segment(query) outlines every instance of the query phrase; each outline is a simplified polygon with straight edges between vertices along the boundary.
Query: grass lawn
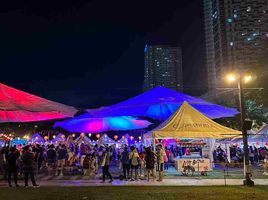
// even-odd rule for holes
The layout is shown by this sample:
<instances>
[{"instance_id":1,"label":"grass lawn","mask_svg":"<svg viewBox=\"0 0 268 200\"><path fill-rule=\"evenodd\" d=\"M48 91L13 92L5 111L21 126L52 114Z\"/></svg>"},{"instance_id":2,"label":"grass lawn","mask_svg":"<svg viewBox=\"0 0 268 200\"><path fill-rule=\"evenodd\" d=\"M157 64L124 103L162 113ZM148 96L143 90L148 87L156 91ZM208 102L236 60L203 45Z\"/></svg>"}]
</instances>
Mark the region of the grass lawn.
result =
<instances>
[{"instance_id":1,"label":"grass lawn","mask_svg":"<svg viewBox=\"0 0 268 200\"><path fill-rule=\"evenodd\" d=\"M100 199L115 200L119 199L126 200L131 200L166 199L179 199L184 200L193 199L208 200L212 199L219 200L248 200L258 199L263 200L268 199L268 186L256 186L251 188L240 186L227 186L229 187L219 186L181 187L153 187L132 186L114 187L110 186L106 187L101 187L51 187L29 188L0 188L0 200L71 200L81 200Z\"/></svg>"}]
</instances>

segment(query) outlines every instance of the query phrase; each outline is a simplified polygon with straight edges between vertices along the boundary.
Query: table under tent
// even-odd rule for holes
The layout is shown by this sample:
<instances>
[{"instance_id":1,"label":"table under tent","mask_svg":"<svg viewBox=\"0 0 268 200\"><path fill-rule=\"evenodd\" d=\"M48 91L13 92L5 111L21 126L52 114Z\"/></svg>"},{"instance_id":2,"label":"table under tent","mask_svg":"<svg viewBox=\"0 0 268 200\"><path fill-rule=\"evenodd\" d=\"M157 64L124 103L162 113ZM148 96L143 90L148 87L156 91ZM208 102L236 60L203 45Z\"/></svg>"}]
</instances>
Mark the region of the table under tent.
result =
<instances>
[{"instance_id":1,"label":"table under tent","mask_svg":"<svg viewBox=\"0 0 268 200\"><path fill-rule=\"evenodd\" d=\"M191 139L193 145L195 140L202 143L202 153L198 154L193 152L187 152L189 153L175 158L175 166L177 170L183 173L189 169L193 171L204 172L211 171L213 168L213 153L212 151L214 147L216 139L225 138L233 136L241 135L241 132L221 125L215 122L204 115L190 105L185 101L178 110L167 120L158 127L144 135L145 145L152 145L155 147L156 139Z\"/></svg>"}]
</instances>

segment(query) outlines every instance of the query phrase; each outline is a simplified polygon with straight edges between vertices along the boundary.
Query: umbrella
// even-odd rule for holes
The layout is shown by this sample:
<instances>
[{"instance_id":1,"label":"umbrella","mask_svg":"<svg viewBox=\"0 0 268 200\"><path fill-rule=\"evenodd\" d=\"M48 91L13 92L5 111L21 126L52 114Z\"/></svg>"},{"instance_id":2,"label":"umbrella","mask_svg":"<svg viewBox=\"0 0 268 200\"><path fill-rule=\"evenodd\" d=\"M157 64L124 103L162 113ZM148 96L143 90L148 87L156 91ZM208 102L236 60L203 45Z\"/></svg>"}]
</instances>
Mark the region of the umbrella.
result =
<instances>
[{"instance_id":1,"label":"umbrella","mask_svg":"<svg viewBox=\"0 0 268 200\"><path fill-rule=\"evenodd\" d=\"M16 89L0 83L0 122L24 122L39 121L55 119L71 117L78 111L74 107L68 106L39 97L22 91Z\"/></svg>"},{"instance_id":2,"label":"umbrella","mask_svg":"<svg viewBox=\"0 0 268 200\"><path fill-rule=\"evenodd\" d=\"M54 127L60 127L67 130L71 132L87 132L94 133L107 131L116 130L126 130L139 129L148 127L151 123L145 120L141 120L136 118L124 116L117 117L95 118L90 118L88 114L84 114L84 115L79 116L72 119L63 121L64 122L59 122L55 123Z\"/></svg>"},{"instance_id":3,"label":"umbrella","mask_svg":"<svg viewBox=\"0 0 268 200\"><path fill-rule=\"evenodd\" d=\"M137 96L116 104L106 107L102 107L98 109L89 109L88 111L92 117L131 116L142 116L149 117L162 120L165 120L169 117L181 106L184 101L186 101L192 106L199 111L204 114L208 117L212 119L217 118L228 117L232 117L239 113L235 108L229 108L214 104L203 100L199 98L194 97L162 87L157 87Z\"/></svg>"}]
</instances>

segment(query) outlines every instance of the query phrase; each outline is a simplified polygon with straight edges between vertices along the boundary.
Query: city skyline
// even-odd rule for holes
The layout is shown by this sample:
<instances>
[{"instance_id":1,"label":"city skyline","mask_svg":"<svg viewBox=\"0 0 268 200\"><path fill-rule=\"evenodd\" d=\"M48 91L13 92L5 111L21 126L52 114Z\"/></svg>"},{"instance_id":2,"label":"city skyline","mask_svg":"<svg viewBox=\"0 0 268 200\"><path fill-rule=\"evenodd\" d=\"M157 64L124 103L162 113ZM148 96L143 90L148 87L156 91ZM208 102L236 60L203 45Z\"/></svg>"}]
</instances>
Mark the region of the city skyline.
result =
<instances>
[{"instance_id":1,"label":"city skyline","mask_svg":"<svg viewBox=\"0 0 268 200\"><path fill-rule=\"evenodd\" d=\"M165 45L146 45L144 51L144 74L143 91L147 91L154 88L158 86L163 86L167 88L172 89L176 91L183 91L183 82L182 59L182 52L181 48L177 46Z\"/></svg>"}]
</instances>

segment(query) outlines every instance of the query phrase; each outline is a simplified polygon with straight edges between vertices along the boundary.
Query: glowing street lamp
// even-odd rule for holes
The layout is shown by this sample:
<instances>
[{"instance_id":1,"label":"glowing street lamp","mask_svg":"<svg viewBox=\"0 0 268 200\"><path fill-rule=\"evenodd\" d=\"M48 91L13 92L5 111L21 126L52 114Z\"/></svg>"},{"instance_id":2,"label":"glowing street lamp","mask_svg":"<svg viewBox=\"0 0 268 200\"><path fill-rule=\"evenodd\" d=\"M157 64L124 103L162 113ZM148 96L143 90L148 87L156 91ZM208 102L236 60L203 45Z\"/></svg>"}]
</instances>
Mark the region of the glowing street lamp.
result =
<instances>
[{"instance_id":1,"label":"glowing street lamp","mask_svg":"<svg viewBox=\"0 0 268 200\"><path fill-rule=\"evenodd\" d=\"M252 76L251 75L248 75L244 76L244 82L246 83L251 81L252 80Z\"/></svg>"},{"instance_id":2,"label":"glowing street lamp","mask_svg":"<svg viewBox=\"0 0 268 200\"><path fill-rule=\"evenodd\" d=\"M243 73L239 74L235 73L230 73L232 74L227 75L227 79L229 82L233 82L237 81L238 87L239 97L240 113L241 127L243 139L244 160L244 175L246 180L244 181L244 185L252 186L255 183L251 180L250 175L251 175L249 167L249 158L248 141L247 130L244 125L245 123L245 110L244 95L244 91L243 89L245 84L249 82L253 79L251 74L247 73Z\"/></svg>"},{"instance_id":3,"label":"glowing street lamp","mask_svg":"<svg viewBox=\"0 0 268 200\"><path fill-rule=\"evenodd\" d=\"M234 74L231 74L227 75L227 80L230 82L234 82L236 80L236 76Z\"/></svg>"}]
</instances>

